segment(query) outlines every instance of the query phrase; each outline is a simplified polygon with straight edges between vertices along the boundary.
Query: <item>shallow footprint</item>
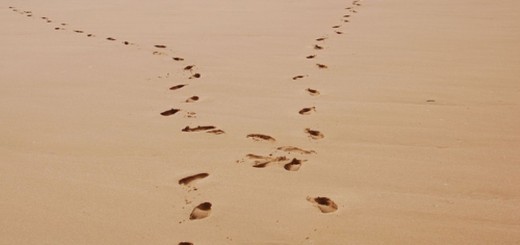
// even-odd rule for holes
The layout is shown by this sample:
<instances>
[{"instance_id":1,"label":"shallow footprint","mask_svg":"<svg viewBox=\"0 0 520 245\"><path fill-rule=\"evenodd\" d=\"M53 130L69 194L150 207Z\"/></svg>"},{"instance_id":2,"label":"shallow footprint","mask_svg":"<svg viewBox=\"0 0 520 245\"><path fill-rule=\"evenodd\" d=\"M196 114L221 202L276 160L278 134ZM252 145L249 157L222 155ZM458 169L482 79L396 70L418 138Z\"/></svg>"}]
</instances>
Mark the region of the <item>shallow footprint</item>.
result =
<instances>
[{"instance_id":1,"label":"shallow footprint","mask_svg":"<svg viewBox=\"0 0 520 245\"><path fill-rule=\"evenodd\" d=\"M291 146L281 146L283 147L278 147L277 150L279 150L284 151L289 153L294 152L296 152L302 154L315 154L317 153L313 150L305 150L297 147Z\"/></svg>"},{"instance_id":2,"label":"shallow footprint","mask_svg":"<svg viewBox=\"0 0 520 245\"><path fill-rule=\"evenodd\" d=\"M166 45L154 45L155 48L166 48Z\"/></svg>"},{"instance_id":3,"label":"shallow footprint","mask_svg":"<svg viewBox=\"0 0 520 245\"><path fill-rule=\"evenodd\" d=\"M173 57L172 59L176 61L183 61L184 59L185 58L177 57Z\"/></svg>"},{"instance_id":4,"label":"shallow footprint","mask_svg":"<svg viewBox=\"0 0 520 245\"><path fill-rule=\"evenodd\" d=\"M304 115L308 115L312 113L314 111L316 111L315 107L310 107L308 108L304 108L299 111L299 114Z\"/></svg>"},{"instance_id":5,"label":"shallow footprint","mask_svg":"<svg viewBox=\"0 0 520 245\"><path fill-rule=\"evenodd\" d=\"M176 109L172 108L172 109L165 111L161 113L159 113L163 116L168 116L173 115L180 111L180 109Z\"/></svg>"},{"instance_id":6,"label":"shallow footprint","mask_svg":"<svg viewBox=\"0 0 520 245\"><path fill-rule=\"evenodd\" d=\"M178 245L195 245L193 243L189 242L179 242Z\"/></svg>"},{"instance_id":7,"label":"shallow footprint","mask_svg":"<svg viewBox=\"0 0 520 245\"><path fill-rule=\"evenodd\" d=\"M302 75L298 75L296 76L295 76L291 79L294 80L302 79L306 76Z\"/></svg>"},{"instance_id":8,"label":"shallow footprint","mask_svg":"<svg viewBox=\"0 0 520 245\"><path fill-rule=\"evenodd\" d=\"M116 39L111 37L107 37L109 38L105 38L110 41L115 41Z\"/></svg>"},{"instance_id":9,"label":"shallow footprint","mask_svg":"<svg viewBox=\"0 0 520 245\"><path fill-rule=\"evenodd\" d=\"M201 76L201 74L200 73L197 73L193 74L193 75L189 77L189 79L200 78Z\"/></svg>"},{"instance_id":10,"label":"shallow footprint","mask_svg":"<svg viewBox=\"0 0 520 245\"><path fill-rule=\"evenodd\" d=\"M323 48L323 47L318 45L314 45L314 49L318 50L322 50Z\"/></svg>"},{"instance_id":11,"label":"shallow footprint","mask_svg":"<svg viewBox=\"0 0 520 245\"><path fill-rule=\"evenodd\" d=\"M327 39L324 37L320 38L317 38L316 41L323 41Z\"/></svg>"},{"instance_id":12,"label":"shallow footprint","mask_svg":"<svg viewBox=\"0 0 520 245\"><path fill-rule=\"evenodd\" d=\"M312 59L316 57L316 55L310 55L305 57L308 59Z\"/></svg>"},{"instance_id":13,"label":"shallow footprint","mask_svg":"<svg viewBox=\"0 0 520 245\"><path fill-rule=\"evenodd\" d=\"M314 130L307 128L306 127L305 131L309 136L310 138L315 139L320 139L324 138L324 136L320 131Z\"/></svg>"},{"instance_id":14,"label":"shallow footprint","mask_svg":"<svg viewBox=\"0 0 520 245\"><path fill-rule=\"evenodd\" d=\"M319 63L315 65L320 69L326 69L329 67L327 65L321 64L320 65Z\"/></svg>"},{"instance_id":15,"label":"shallow footprint","mask_svg":"<svg viewBox=\"0 0 520 245\"><path fill-rule=\"evenodd\" d=\"M212 204L209 202L205 202L198 205L198 206L194 208L190 215L189 219L192 220L201 219L205 218L209 216L211 212Z\"/></svg>"},{"instance_id":16,"label":"shallow footprint","mask_svg":"<svg viewBox=\"0 0 520 245\"><path fill-rule=\"evenodd\" d=\"M207 173L201 173L193 175L180 179L178 182L180 185L187 185L194 181L208 177L210 175Z\"/></svg>"},{"instance_id":17,"label":"shallow footprint","mask_svg":"<svg viewBox=\"0 0 520 245\"><path fill-rule=\"evenodd\" d=\"M224 133L226 132L220 129L217 129L213 130L207 131L207 133L218 135L222 134L226 134Z\"/></svg>"},{"instance_id":18,"label":"shallow footprint","mask_svg":"<svg viewBox=\"0 0 520 245\"><path fill-rule=\"evenodd\" d=\"M267 135L259 134L250 134L245 137L250 138L251 138L256 141L261 141L261 140L273 142L277 141L272 137Z\"/></svg>"},{"instance_id":19,"label":"shallow footprint","mask_svg":"<svg viewBox=\"0 0 520 245\"><path fill-rule=\"evenodd\" d=\"M329 198L325 197L307 197L307 200L312 203L317 207L319 208L322 213L329 213L334 212L338 210L338 207L336 203Z\"/></svg>"},{"instance_id":20,"label":"shallow footprint","mask_svg":"<svg viewBox=\"0 0 520 245\"><path fill-rule=\"evenodd\" d=\"M192 69L196 66L194 65L189 65L185 67L184 66L183 70L188 71L192 71Z\"/></svg>"}]
</instances>

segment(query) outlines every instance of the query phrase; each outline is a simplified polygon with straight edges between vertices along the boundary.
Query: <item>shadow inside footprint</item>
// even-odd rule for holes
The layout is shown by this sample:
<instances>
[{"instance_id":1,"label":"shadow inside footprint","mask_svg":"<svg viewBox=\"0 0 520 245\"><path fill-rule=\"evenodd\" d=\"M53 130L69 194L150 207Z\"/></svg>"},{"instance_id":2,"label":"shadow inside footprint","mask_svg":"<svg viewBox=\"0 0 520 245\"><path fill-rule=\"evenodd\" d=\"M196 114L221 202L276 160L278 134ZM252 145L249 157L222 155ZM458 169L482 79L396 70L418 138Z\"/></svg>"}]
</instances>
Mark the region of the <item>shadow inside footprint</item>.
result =
<instances>
[{"instance_id":1,"label":"shadow inside footprint","mask_svg":"<svg viewBox=\"0 0 520 245\"><path fill-rule=\"evenodd\" d=\"M169 88L171 90L176 90L184 87L188 85L186 84L179 84L181 85L176 85Z\"/></svg>"},{"instance_id":2,"label":"shadow inside footprint","mask_svg":"<svg viewBox=\"0 0 520 245\"><path fill-rule=\"evenodd\" d=\"M207 173L201 173L193 175L180 179L179 182L178 180L179 185L187 185L194 181L208 177L210 175Z\"/></svg>"},{"instance_id":3,"label":"shadow inside footprint","mask_svg":"<svg viewBox=\"0 0 520 245\"><path fill-rule=\"evenodd\" d=\"M312 113L314 111L316 111L315 107L310 107L308 108L304 108L299 111L299 114L304 115L308 115Z\"/></svg>"},{"instance_id":4,"label":"shadow inside footprint","mask_svg":"<svg viewBox=\"0 0 520 245\"><path fill-rule=\"evenodd\" d=\"M224 131L220 129L217 129L213 130L207 131L207 133L218 135L225 134L225 131Z\"/></svg>"},{"instance_id":5,"label":"shadow inside footprint","mask_svg":"<svg viewBox=\"0 0 520 245\"><path fill-rule=\"evenodd\" d=\"M325 197L307 197L307 200L312 203L319 208L322 213L329 213L334 212L338 210L338 207L336 203L329 198Z\"/></svg>"},{"instance_id":6,"label":"shadow inside footprint","mask_svg":"<svg viewBox=\"0 0 520 245\"><path fill-rule=\"evenodd\" d=\"M315 96L320 95L320 92L319 91L315 89L307 88L306 90L310 95Z\"/></svg>"},{"instance_id":7,"label":"shadow inside footprint","mask_svg":"<svg viewBox=\"0 0 520 245\"><path fill-rule=\"evenodd\" d=\"M306 127L305 131L309 136L310 138L315 139L320 139L324 138L324 136L320 131L314 130L307 128Z\"/></svg>"},{"instance_id":8,"label":"shadow inside footprint","mask_svg":"<svg viewBox=\"0 0 520 245\"><path fill-rule=\"evenodd\" d=\"M293 158L292 161L284 165L284 169L288 170L289 171L298 171L300 168L302 164L302 160L299 160L295 158Z\"/></svg>"},{"instance_id":9,"label":"shadow inside footprint","mask_svg":"<svg viewBox=\"0 0 520 245\"><path fill-rule=\"evenodd\" d=\"M200 73L197 73L193 74L193 75L189 77L189 79L200 78L201 76L201 74Z\"/></svg>"},{"instance_id":10,"label":"shadow inside footprint","mask_svg":"<svg viewBox=\"0 0 520 245\"><path fill-rule=\"evenodd\" d=\"M326 69L329 67L327 65L321 64L320 65L319 63L315 65L320 69Z\"/></svg>"},{"instance_id":11,"label":"shadow inside footprint","mask_svg":"<svg viewBox=\"0 0 520 245\"><path fill-rule=\"evenodd\" d=\"M274 142L276 141L275 138L272 137L267 135L261 134L249 134L245 137L250 138L256 141L267 141Z\"/></svg>"},{"instance_id":12,"label":"shadow inside footprint","mask_svg":"<svg viewBox=\"0 0 520 245\"><path fill-rule=\"evenodd\" d=\"M211 212L212 204L209 202L204 202L195 207L191 213L189 219L192 220L202 219L207 217L209 216Z\"/></svg>"},{"instance_id":13,"label":"shadow inside footprint","mask_svg":"<svg viewBox=\"0 0 520 245\"><path fill-rule=\"evenodd\" d=\"M185 132L195 132L206 131L216 129L216 127L214 126L199 126L191 128L188 126L187 126L180 131Z\"/></svg>"},{"instance_id":14,"label":"shadow inside footprint","mask_svg":"<svg viewBox=\"0 0 520 245\"><path fill-rule=\"evenodd\" d=\"M199 100L199 97L197 96L193 96L189 98L184 102L189 103L195 102Z\"/></svg>"},{"instance_id":15,"label":"shadow inside footprint","mask_svg":"<svg viewBox=\"0 0 520 245\"><path fill-rule=\"evenodd\" d=\"M173 115L180 111L180 109L173 109L172 107L172 109L165 111L161 113L159 113L163 116L168 116Z\"/></svg>"}]
</instances>

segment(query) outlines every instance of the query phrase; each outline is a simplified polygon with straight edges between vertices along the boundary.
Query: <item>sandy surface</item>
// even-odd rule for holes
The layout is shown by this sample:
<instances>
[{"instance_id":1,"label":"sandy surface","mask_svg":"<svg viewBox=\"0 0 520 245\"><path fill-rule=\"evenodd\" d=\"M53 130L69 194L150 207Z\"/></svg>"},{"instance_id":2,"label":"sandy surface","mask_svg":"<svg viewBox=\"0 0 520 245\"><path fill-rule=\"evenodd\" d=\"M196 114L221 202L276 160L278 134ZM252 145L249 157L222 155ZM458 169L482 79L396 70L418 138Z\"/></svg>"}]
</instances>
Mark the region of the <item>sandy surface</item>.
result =
<instances>
[{"instance_id":1,"label":"sandy surface","mask_svg":"<svg viewBox=\"0 0 520 245\"><path fill-rule=\"evenodd\" d=\"M177 244L184 241L199 244L520 244L520 47L520 1L498 1L468 0L404 1L362 0L357 3L332 0L282 1L189 1L185 0L137 1L75 0L23 1L5 0L0 5L0 244ZM215 126L214 133L181 131L187 127L195 131L197 126ZM167 117L159 114L173 108L181 111ZM179 185L180 178L203 173ZM313 138L304 129L320 131ZM308 88L319 90L319 95L309 95ZM172 91L168 88L181 84L188 85ZM190 72L183 68L195 64Z\"/></svg>"}]
</instances>

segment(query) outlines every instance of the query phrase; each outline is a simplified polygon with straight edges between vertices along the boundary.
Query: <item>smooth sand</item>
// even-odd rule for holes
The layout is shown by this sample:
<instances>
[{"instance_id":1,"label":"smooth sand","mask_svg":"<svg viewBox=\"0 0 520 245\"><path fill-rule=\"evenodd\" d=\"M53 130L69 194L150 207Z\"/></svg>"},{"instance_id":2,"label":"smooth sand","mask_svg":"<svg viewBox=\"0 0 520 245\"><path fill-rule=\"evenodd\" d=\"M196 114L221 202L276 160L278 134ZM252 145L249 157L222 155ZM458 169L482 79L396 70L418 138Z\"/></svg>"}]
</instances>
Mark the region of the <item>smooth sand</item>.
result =
<instances>
[{"instance_id":1,"label":"smooth sand","mask_svg":"<svg viewBox=\"0 0 520 245\"><path fill-rule=\"evenodd\" d=\"M291 1L100 1L5 1L0 8L0 244L177 244L182 241L203 244L520 244L520 47L520 1L498 1L468 0L404 1L362 0L357 7L350 2L331 0ZM247 154L302 159L297 171L286 171L283 159L255 169ZM183 127L211 126L226 132L218 135L201 132L182 132ZM281 146L299 147L317 154L284 153L275 150ZM338 210L312 203L314 196L331 198ZM207 172L206 178L194 178L187 186L177 183L181 178ZM322 132L323 139L311 139L303 130L308 128ZM247 138L248 134L266 134L276 141ZM158 113L174 108L182 110L169 117ZM299 115L299 109L316 107L309 115ZM318 89L320 96L309 96L306 88ZM167 89L177 84L190 84L178 90ZM190 96L199 96L199 101L185 103ZM195 65L193 72L182 70L186 65ZM318 69L316 63L327 65L328 69ZM198 72L202 78L187 79ZM171 57L183 57L185 61L174 61ZM324 50L312 49L318 43Z\"/></svg>"}]
</instances>

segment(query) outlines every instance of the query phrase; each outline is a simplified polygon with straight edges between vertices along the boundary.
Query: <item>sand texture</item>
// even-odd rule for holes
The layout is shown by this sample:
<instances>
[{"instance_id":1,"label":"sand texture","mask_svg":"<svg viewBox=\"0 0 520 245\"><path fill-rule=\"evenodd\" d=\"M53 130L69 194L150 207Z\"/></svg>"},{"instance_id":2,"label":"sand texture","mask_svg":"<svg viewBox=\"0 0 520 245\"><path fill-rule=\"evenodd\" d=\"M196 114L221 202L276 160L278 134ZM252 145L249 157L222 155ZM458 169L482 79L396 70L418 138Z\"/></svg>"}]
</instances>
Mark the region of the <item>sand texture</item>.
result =
<instances>
[{"instance_id":1,"label":"sand texture","mask_svg":"<svg viewBox=\"0 0 520 245\"><path fill-rule=\"evenodd\" d=\"M215 1L161 0L155 1L73 0L23 1L2 0L0 6L0 244L408 244L520 244L520 1L458 0L392 0Z\"/></svg>"}]
</instances>

